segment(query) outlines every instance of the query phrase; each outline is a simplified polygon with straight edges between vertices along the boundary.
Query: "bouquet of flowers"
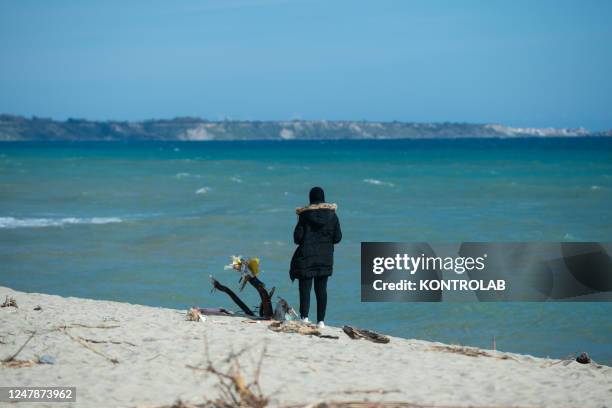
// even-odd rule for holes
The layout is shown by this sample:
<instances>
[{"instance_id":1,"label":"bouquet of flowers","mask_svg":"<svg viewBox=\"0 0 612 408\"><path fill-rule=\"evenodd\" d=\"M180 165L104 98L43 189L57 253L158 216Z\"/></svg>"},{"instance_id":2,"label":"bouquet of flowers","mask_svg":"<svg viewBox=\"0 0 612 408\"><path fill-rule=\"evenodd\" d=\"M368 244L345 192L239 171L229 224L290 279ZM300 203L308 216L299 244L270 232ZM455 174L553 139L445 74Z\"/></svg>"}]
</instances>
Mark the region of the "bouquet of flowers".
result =
<instances>
[{"instance_id":1,"label":"bouquet of flowers","mask_svg":"<svg viewBox=\"0 0 612 408\"><path fill-rule=\"evenodd\" d=\"M241 256L231 256L232 261L231 264L225 266L224 269L229 269L234 270L242 274L239 281L241 285L240 288L241 292L249 279L254 278L258 276L260 272L260 262L259 258L245 258Z\"/></svg>"}]
</instances>

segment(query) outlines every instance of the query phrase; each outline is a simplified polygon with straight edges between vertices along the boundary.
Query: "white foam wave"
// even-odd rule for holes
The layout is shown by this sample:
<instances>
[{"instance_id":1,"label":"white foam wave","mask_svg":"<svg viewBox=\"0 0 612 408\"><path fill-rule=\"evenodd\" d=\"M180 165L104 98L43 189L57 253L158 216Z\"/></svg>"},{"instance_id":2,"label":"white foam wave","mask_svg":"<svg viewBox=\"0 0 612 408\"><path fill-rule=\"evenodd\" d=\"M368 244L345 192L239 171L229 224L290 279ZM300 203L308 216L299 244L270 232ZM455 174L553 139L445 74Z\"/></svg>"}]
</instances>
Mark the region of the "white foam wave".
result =
<instances>
[{"instance_id":1,"label":"white foam wave","mask_svg":"<svg viewBox=\"0 0 612 408\"><path fill-rule=\"evenodd\" d=\"M79 224L101 224L118 223L122 222L122 219L115 217L102 217L80 218L73 217L61 218L26 218L0 217L0 229L29 228L57 227L59 226Z\"/></svg>"},{"instance_id":2,"label":"white foam wave","mask_svg":"<svg viewBox=\"0 0 612 408\"><path fill-rule=\"evenodd\" d=\"M384 186L390 187L394 187L395 185L394 183L382 181L380 180L369 178L365 179L362 181L369 184Z\"/></svg>"},{"instance_id":3,"label":"white foam wave","mask_svg":"<svg viewBox=\"0 0 612 408\"><path fill-rule=\"evenodd\" d=\"M211 191L210 187L202 187L196 191L196 194L206 194Z\"/></svg>"},{"instance_id":4,"label":"white foam wave","mask_svg":"<svg viewBox=\"0 0 612 408\"><path fill-rule=\"evenodd\" d=\"M285 244L284 242L277 240L273 240L275 241L264 241L264 245L269 246L285 246Z\"/></svg>"},{"instance_id":5,"label":"white foam wave","mask_svg":"<svg viewBox=\"0 0 612 408\"><path fill-rule=\"evenodd\" d=\"M230 180L237 183L243 183L243 180L241 178L237 177L231 177Z\"/></svg>"},{"instance_id":6,"label":"white foam wave","mask_svg":"<svg viewBox=\"0 0 612 408\"><path fill-rule=\"evenodd\" d=\"M193 174L186 172L176 173L175 177L179 179L191 177L195 178L199 178L202 177L198 174Z\"/></svg>"}]
</instances>

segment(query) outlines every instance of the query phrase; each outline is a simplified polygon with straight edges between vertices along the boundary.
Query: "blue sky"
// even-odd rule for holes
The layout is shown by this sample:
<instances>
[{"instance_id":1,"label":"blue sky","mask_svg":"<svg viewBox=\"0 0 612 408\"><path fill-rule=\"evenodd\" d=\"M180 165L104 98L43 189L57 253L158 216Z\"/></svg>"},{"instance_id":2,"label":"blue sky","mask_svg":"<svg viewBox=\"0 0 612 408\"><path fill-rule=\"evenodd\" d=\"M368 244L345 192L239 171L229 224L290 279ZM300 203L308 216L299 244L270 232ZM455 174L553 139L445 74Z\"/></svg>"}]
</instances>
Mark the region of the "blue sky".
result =
<instances>
[{"instance_id":1,"label":"blue sky","mask_svg":"<svg viewBox=\"0 0 612 408\"><path fill-rule=\"evenodd\" d=\"M0 112L63 119L70 117L133 120L195 115L211 119L328 119L492 122L518 126L543 126L612 128L612 1L433 1L233 0L125 1L0 0Z\"/></svg>"}]
</instances>

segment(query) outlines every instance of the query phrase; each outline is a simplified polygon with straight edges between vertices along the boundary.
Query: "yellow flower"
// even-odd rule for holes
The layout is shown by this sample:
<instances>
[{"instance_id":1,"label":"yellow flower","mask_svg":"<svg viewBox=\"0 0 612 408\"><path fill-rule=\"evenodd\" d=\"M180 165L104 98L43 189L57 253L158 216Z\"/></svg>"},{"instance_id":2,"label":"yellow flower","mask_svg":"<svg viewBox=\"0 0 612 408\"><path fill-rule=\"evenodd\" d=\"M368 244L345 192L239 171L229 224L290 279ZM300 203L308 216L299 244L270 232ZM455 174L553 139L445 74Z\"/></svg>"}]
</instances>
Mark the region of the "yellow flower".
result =
<instances>
[{"instance_id":1,"label":"yellow flower","mask_svg":"<svg viewBox=\"0 0 612 408\"><path fill-rule=\"evenodd\" d=\"M233 269L239 271L241 271L242 267L242 260L240 256L233 256L232 254L231 258L232 260L231 264L225 266L224 269Z\"/></svg>"},{"instance_id":2,"label":"yellow flower","mask_svg":"<svg viewBox=\"0 0 612 408\"><path fill-rule=\"evenodd\" d=\"M259 258L251 258L247 261L247 265L249 269L254 276L258 275L260 271L259 266L260 261Z\"/></svg>"}]
</instances>

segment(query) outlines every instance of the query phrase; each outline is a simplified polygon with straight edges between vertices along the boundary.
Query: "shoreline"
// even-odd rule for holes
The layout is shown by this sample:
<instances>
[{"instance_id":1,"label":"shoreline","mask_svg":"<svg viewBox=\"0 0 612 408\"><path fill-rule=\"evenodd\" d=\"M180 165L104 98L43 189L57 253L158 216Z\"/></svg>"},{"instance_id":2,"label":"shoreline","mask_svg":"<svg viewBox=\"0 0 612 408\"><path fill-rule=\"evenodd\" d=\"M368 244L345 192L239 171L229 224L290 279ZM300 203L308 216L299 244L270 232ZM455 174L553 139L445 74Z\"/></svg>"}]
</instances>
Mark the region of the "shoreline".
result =
<instances>
[{"instance_id":1,"label":"shoreline","mask_svg":"<svg viewBox=\"0 0 612 408\"><path fill-rule=\"evenodd\" d=\"M276 407L299 404L335 401L404 401L419 405L440 406L527 406L602 407L612 401L612 367L543 358L390 336L390 344L381 344L351 339L339 328L326 326L322 333L339 339L322 338L292 333L279 333L268 329L269 322L253 321L243 317L208 316L205 322L186 321L186 311L115 302L14 291L0 286L0 302L7 296L15 298L18 307L0 308L0 360L10 357L31 337L14 360L37 362L41 356L50 356L55 363L16 367L0 366L1 386L77 386L77 406L96 407L155 407L172 404L178 399L193 404L218 397L218 378L204 369L210 361L221 372L238 362L245 379L252 378L261 363L259 381L262 393ZM43 403L29 403L36 407L47 406ZM63 404L47 403L55 408Z\"/></svg>"}]
</instances>

